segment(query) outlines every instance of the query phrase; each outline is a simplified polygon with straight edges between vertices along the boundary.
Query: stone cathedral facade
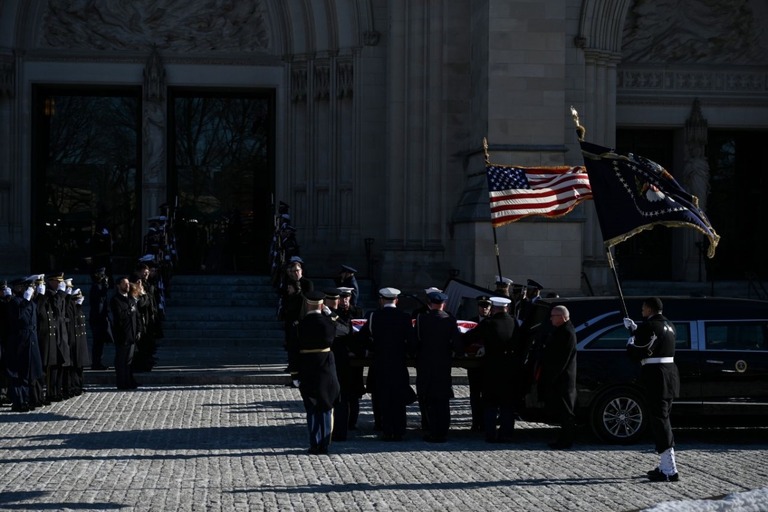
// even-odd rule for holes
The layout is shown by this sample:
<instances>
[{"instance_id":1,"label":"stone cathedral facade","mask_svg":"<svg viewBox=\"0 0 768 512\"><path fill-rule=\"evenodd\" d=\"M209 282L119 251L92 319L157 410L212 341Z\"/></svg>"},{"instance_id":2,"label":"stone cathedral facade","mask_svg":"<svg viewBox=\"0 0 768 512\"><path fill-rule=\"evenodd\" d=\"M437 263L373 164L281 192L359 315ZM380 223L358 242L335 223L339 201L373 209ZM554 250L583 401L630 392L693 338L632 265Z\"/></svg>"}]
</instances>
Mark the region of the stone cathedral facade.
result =
<instances>
[{"instance_id":1,"label":"stone cathedral facade","mask_svg":"<svg viewBox=\"0 0 768 512\"><path fill-rule=\"evenodd\" d=\"M497 229L498 265L489 215L482 140L487 137L493 162L524 165L582 165L569 107L575 106L592 142L635 151L658 161L699 194L723 240L719 263L702 262L700 237L686 232L654 235L624 248L617 257L624 277L689 281L707 279L707 272L731 279L735 262L751 267L740 255L766 246L763 213L737 207L768 191L768 163L760 150L768 129L768 3L754 0L251 0L0 0L0 276L79 269L96 232L106 228L114 237L115 259L125 265L140 254L145 226L164 204L179 204L182 258L190 271L266 272L276 204L287 203L309 276L333 275L343 262L383 285L414 289L443 284L449 276L490 287L498 271L518 282L530 277L563 294L613 289L594 209L589 201L559 220L528 219Z\"/></svg>"}]
</instances>

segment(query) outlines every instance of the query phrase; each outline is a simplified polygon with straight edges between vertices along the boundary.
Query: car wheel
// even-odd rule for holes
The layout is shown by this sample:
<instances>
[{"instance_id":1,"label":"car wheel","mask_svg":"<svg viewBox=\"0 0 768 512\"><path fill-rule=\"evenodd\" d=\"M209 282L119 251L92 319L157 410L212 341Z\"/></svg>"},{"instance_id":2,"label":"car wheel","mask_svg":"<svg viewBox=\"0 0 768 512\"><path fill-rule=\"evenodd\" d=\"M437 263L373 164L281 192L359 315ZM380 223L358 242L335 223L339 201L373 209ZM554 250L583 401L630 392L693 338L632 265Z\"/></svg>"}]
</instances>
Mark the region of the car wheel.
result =
<instances>
[{"instance_id":1,"label":"car wheel","mask_svg":"<svg viewBox=\"0 0 768 512\"><path fill-rule=\"evenodd\" d=\"M636 442L643 434L647 425L647 414L645 404L636 392L625 389L617 389L608 392L599 399L592 411L592 429L599 438L607 442L617 444L628 444Z\"/></svg>"}]
</instances>

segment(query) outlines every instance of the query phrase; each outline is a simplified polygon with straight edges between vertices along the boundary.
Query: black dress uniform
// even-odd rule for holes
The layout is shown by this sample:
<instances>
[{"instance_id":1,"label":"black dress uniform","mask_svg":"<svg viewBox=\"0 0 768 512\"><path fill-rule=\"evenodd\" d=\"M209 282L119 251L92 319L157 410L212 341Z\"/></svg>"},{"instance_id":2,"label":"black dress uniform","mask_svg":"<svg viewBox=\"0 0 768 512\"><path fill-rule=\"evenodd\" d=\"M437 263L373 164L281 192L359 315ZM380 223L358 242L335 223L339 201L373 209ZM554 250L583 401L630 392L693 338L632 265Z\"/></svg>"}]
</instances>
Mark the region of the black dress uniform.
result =
<instances>
[{"instance_id":1,"label":"black dress uniform","mask_svg":"<svg viewBox=\"0 0 768 512\"><path fill-rule=\"evenodd\" d=\"M573 442L575 426L575 409L577 394L576 387L577 365L577 337L572 323L569 319L561 325L553 329L550 333L545 344L541 361L542 369L539 386L549 417L562 427L558 438L551 446L557 448L563 448L570 447Z\"/></svg>"},{"instance_id":2,"label":"black dress uniform","mask_svg":"<svg viewBox=\"0 0 768 512\"><path fill-rule=\"evenodd\" d=\"M679 394L680 387L678 369L674 362L676 332L673 324L661 314L661 300L653 298L645 301L644 306L648 304L654 305L655 312L649 316L635 329L627 349L629 357L641 363L640 380L649 412L651 429L656 452L661 454L660 467L648 473L651 479L669 480L678 478L674 458L674 440L669 417L673 401Z\"/></svg>"},{"instance_id":3,"label":"black dress uniform","mask_svg":"<svg viewBox=\"0 0 768 512\"><path fill-rule=\"evenodd\" d=\"M347 335L342 338L338 338L334 343L334 354L338 350L345 350L345 357L337 354L336 365L342 392L341 404L335 411L341 408L346 400L347 406L347 428L353 430L357 428L357 421L359 416L360 400L365 393L364 366L351 366L351 357L365 357L365 349L360 344L352 326L351 319L359 319L363 317L362 309L355 306L348 307L337 310L340 322L344 323L349 329ZM344 427L336 421L335 428L342 432ZM345 361L340 358L346 357ZM338 348L335 347L338 342ZM341 417L337 416L337 420Z\"/></svg>"},{"instance_id":4,"label":"black dress uniform","mask_svg":"<svg viewBox=\"0 0 768 512\"><path fill-rule=\"evenodd\" d=\"M450 423L450 410L449 401L453 396L451 370L454 351L461 352L460 342L461 338L456 319L443 310L433 309L417 316L415 326L415 349L417 369L416 386L423 417L422 423L426 431L425 440L431 442L445 442ZM446 295L436 292L430 294L430 303L441 303L448 299Z\"/></svg>"},{"instance_id":5,"label":"black dress uniform","mask_svg":"<svg viewBox=\"0 0 768 512\"><path fill-rule=\"evenodd\" d=\"M131 366L136 343L141 331L141 322L138 309L137 300L128 294L123 294L119 290L110 301L111 319L115 344L115 361L116 387L120 390L136 389L137 385L132 373Z\"/></svg>"},{"instance_id":6,"label":"black dress uniform","mask_svg":"<svg viewBox=\"0 0 768 512\"><path fill-rule=\"evenodd\" d=\"M53 402L64 400L64 375L66 370L71 364L69 341L69 331L67 321L67 292L57 287L63 280L63 273L49 278L49 284L58 288L50 288L46 290L47 303L50 307L53 323L55 327L55 346L49 346L43 353L43 362L47 371L47 392L49 400Z\"/></svg>"},{"instance_id":7,"label":"black dress uniform","mask_svg":"<svg viewBox=\"0 0 768 512\"><path fill-rule=\"evenodd\" d=\"M89 305L90 309L88 318L91 330L93 340L92 359L92 369L97 370L104 370L108 368L102 363L102 357L105 344L111 344L114 342L109 317L109 300L108 296L109 288L109 282L107 277L104 273L105 269L100 269L92 278L92 283L89 294Z\"/></svg>"},{"instance_id":8,"label":"black dress uniform","mask_svg":"<svg viewBox=\"0 0 768 512\"><path fill-rule=\"evenodd\" d=\"M408 354L412 351L414 330L410 314L396 308L395 303L389 302L382 307L366 315L367 322L361 330L360 335L363 340L368 340L368 348L374 352L370 370L373 375L372 393L377 401L381 417L382 439L389 441L401 441L406 431L406 406L414 401L413 391L409 383L409 376L406 360ZM386 299L395 299L400 291L395 289L381 289L380 294Z\"/></svg>"},{"instance_id":9,"label":"black dress uniform","mask_svg":"<svg viewBox=\"0 0 768 512\"><path fill-rule=\"evenodd\" d=\"M497 311L471 331L474 338L483 340L485 352L481 360L481 367L483 376L482 387L485 438L487 442L503 442L511 440L514 431L515 417L515 402L518 393L514 390L522 368L516 345L516 320L505 311ZM492 303L496 308L501 303L500 298L492 297ZM497 433L497 419L500 425ZM507 303L512 302L506 299Z\"/></svg>"},{"instance_id":10,"label":"black dress uniform","mask_svg":"<svg viewBox=\"0 0 768 512\"><path fill-rule=\"evenodd\" d=\"M87 341L87 320L82 308L82 293L78 289L72 296L71 305L73 312L74 322L70 339L74 340L71 346L72 370L70 385L70 391L73 396L77 396L82 394L84 385L84 368L91 365L91 361Z\"/></svg>"},{"instance_id":11,"label":"black dress uniform","mask_svg":"<svg viewBox=\"0 0 768 512\"><path fill-rule=\"evenodd\" d=\"M37 307L34 302L20 296L15 296L8 306L9 336L7 346L7 352L4 356L8 373L11 379L9 393L12 403L12 410L22 412L35 408L37 400L31 387L35 381L41 378L43 374L37 335Z\"/></svg>"},{"instance_id":12,"label":"black dress uniform","mask_svg":"<svg viewBox=\"0 0 768 512\"><path fill-rule=\"evenodd\" d=\"M333 426L333 408L338 399L340 390L336 372L335 359L331 349L336 333L334 323L319 310L307 311L306 315L297 326L298 344L297 366L298 370L299 387L307 416L310 446L310 454L327 453L331 439ZM309 292L307 299L312 300L322 300L322 292ZM315 293L319 293L320 299L313 299Z\"/></svg>"}]
</instances>

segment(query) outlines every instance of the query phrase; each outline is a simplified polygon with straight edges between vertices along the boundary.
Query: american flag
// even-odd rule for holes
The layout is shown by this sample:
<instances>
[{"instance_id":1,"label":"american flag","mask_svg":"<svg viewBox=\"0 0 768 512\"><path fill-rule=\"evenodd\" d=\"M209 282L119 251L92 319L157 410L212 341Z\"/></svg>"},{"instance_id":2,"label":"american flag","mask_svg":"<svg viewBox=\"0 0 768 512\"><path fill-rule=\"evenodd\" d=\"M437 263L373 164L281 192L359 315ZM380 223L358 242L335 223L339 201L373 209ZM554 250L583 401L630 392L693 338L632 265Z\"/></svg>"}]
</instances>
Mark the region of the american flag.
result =
<instances>
[{"instance_id":1,"label":"american flag","mask_svg":"<svg viewBox=\"0 0 768 512\"><path fill-rule=\"evenodd\" d=\"M494 228L531 216L559 217L568 213L581 202L593 197L588 177L584 167L555 166L551 167L527 167L487 164L486 169L490 198L491 220Z\"/></svg>"}]
</instances>

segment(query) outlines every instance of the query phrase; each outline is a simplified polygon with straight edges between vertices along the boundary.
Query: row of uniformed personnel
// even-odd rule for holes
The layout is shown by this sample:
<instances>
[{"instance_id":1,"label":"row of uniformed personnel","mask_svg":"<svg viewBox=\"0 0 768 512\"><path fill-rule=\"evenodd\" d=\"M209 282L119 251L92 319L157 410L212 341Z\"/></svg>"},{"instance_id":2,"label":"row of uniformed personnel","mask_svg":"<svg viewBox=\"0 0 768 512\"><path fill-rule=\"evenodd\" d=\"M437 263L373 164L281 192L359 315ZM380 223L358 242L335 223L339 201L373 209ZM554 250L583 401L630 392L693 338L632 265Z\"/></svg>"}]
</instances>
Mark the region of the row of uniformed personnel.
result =
<instances>
[{"instance_id":1,"label":"row of uniformed personnel","mask_svg":"<svg viewBox=\"0 0 768 512\"><path fill-rule=\"evenodd\" d=\"M83 394L83 371L87 366L99 370L108 369L101 363L105 343L116 343L116 369L119 389L129 389L137 386L131 375L132 369L149 370L153 362L152 357L162 318L158 289L150 277L150 267L141 259L132 278L122 278L114 294L110 294L110 283L103 267L93 273L89 296L90 308L88 317L83 310L84 294L80 288L75 288L71 278L65 278L63 273L41 274L18 279L0 285L0 381L13 411L23 412ZM115 307L118 297L123 297L128 305L127 311L135 317L132 323L134 334L125 337ZM89 353L87 339L89 322L93 341L93 354ZM140 352L145 358L133 361L131 355L135 352L136 344L140 344ZM118 345L130 345L129 357L117 358L124 350Z\"/></svg>"},{"instance_id":2,"label":"row of uniformed personnel","mask_svg":"<svg viewBox=\"0 0 768 512\"><path fill-rule=\"evenodd\" d=\"M65 279L62 272L47 277L43 274L17 279L4 286L0 314L0 365L7 380L7 393L14 411L23 412L79 395L83 392L83 368L91 364L86 337L86 318L82 308L84 298L81 290L73 288L71 279Z\"/></svg>"},{"instance_id":3,"label":"row of uniformed personnel","mask_svg":"<svg viewBox=\"0 0 768 512\"><path fill-rule=\"evenodd\" d=\"M301 391L308 418L311 453L326 453L331 439L345 440L348 426L355 424L360 398L366 390L363 384L362 367L350 366L350 357L371 356L367 390L371 395L375 423L382 431L382 440L401 441L406 431L406 406L418 399L425 441L445 442L450 424L449 400L453 397L451 372L453 356L465 354L465 347L482 343L485 356L479 369L481 395L480 418L473 417L473 426L484 423L487 442L502 442L508 440L514 427L515 407L523 387L523 355L512 345L517 322L507 311L511 299L504 297L492 297L494 312L504 313L462 336L455 318L444 310L447 296L437 289L429 292L427 309L413 318L397 306L400 290L385 287L379 291L380 307L366 314L361 330L356 334L350 320L358 317L349 307L349 288L304 293L306 315L296 323L296 330L288 336L289 367ZM417 376L415 396L410 385L406 359L410 356L416 357ZM497 431L497 420L502 423Z\"/></svg>"}]
</instances>

